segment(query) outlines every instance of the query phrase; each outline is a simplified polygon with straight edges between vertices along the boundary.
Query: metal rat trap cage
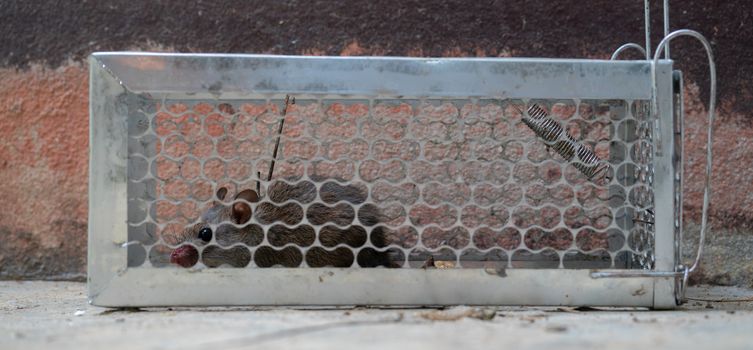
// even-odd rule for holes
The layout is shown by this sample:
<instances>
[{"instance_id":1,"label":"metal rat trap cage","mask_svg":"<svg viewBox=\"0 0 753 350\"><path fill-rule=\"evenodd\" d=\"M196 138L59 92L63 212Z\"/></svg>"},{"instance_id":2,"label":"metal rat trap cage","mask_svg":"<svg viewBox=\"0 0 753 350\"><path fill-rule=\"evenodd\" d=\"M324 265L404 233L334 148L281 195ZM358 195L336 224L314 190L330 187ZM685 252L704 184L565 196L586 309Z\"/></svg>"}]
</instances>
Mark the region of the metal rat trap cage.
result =
<instances>
[{"instance_id":1,"label":"metal rat trap cage","mask_svg":"<svg viewBox=\"0 0 753 350\"><path fill-rule=\"evenodd\" d=\"M666 36L653 60L620 61L616 60L457 58L317 57L199 54L99 53L91 55L91 156L89 241L89 294L92 304L106 306L207 305L425 305L454 304L589 305L672 307L680 300L688 267L681 265L682 98L680 73L658 53L672 38L689 32L679 31ZM184 245L197 252L196 259L175 264L175 252ZM306 195L277 196L275 188L307 188ZM233 222L237 203L251 210L243 220ZM374 264L373 256L387 257L388 264ZM211 255L228 258L225 263L207 258ZM238 195L252 189L258 198ZM223 218L222 207L233 215Z\"/></svg>"}]
</instances>

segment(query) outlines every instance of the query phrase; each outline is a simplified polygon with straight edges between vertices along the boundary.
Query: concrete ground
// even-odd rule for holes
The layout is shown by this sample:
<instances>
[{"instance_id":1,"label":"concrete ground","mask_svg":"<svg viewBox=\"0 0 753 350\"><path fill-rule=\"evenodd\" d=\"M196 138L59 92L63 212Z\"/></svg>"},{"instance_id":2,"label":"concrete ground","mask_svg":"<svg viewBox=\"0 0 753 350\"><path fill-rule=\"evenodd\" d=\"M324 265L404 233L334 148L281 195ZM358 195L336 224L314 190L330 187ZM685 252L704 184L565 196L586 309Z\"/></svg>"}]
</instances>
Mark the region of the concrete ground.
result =
<instances>
[{"instance_id":1,"label":"concrete ground","mask_svg":"<svg viewBox=\"0 0 753 350\"><path fill-rule=\"evenodd\" d=\"M457 307L443 309L363 309L298 310L287 308L160 308L136 310L115 310L89 306L86 301L85 284L68 282L0 282L0 349L155 349L239 349L243 348L348 349L464 349L469 348L544 349L652 349L658 346L663 349L713 348L718 349L753 349L753 290L730 287L697 287L689 290L690 302L673 311L654 311L635 309L522 308L518 307L483 308Z\"/></svg>"}]
</instances>

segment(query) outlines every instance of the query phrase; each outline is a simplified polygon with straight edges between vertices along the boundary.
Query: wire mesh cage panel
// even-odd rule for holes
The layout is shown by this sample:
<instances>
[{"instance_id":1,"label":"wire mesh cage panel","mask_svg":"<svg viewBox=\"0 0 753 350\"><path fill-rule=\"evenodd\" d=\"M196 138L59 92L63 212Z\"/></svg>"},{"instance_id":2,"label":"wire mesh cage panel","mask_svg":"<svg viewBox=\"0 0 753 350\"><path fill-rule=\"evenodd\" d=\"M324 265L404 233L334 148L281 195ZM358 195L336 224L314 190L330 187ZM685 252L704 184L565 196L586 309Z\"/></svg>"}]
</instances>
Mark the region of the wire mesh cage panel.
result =
<instances>
[{"instance_id":1,"label":"wire mesh cage panel","mask_svg":"<svg viewBox=\"0 0 753 350\"><path fill-rule=\"evenodd\" d=\"M361 58L102 53L91 56L91 153L89 293L93 303L106 306L279 304L286 305L356 305L511 304L673 306L676 290L674 278L593 278L597 271L670 271L676 264L676 202L671 61L662 61L656 68L660 121L651 116L651 67L649 63L582 60Z\"/></svg>"}]
</instances>

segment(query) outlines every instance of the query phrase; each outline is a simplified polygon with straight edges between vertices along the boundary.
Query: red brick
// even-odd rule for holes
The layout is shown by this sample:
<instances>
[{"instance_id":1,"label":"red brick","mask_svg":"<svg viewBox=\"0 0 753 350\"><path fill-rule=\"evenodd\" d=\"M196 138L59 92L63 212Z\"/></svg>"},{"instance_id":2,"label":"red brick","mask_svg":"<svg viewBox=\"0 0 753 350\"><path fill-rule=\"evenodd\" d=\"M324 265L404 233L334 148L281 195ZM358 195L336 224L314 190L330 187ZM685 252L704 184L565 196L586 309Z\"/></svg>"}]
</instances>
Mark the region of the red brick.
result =
<instances>
[{"instance_id":1,"label":"red brick","mask_svg":"<svg viewBox=\"0 0 753 350\"><path fill-rule=\"evenodd\" d=\"M250 164L240 160L233 160L227 163L227 176L232 179L238 181L242 181L249 178L253 176L251 172L251 168Z\"/></svg>"},{"instance_id":2,"label":"red brick","mask_svg":"<svg viewBox=\"0 0 753 350\"><path fill-rule=\"evenodd\" d=\"M496 186L489 184L483 184L475 187L473 195L474 202L483 206L487 206L497 204L506 205L504 206L512 207L519 204L523 194L522 188L518 184L512 183L511 183L500 186Z\"/></svg>"},{"instance_id":3,"label":"red brick","mask_svg":"<svg viewBox=\"0 0 753 350\"><path fill-rule=\"evenodd\" d=\"M406 125L411 122L414 114L413 108L410 104L401 102L399 103L386 103L377 103L374 107L372 113L374 120L381 124L391 121L395 121L402 125Z\"/></svg>"},{"instance_id":4,"label":"red brick","mask_svg":"<svg viewBox=\"0 0 753 350\"><path fill-rule=\"evenodd\" d=\"M500 205L496 205L486 208L479 207L474 205L464 206L461 212L461 221L466 227L473 228L480 226L486 226L494 228L499 228L505 225L509 218L509 213L505 206Z\"/></svg>"},{"instance_id":5,"label":"red brick","mask_svg":"<svg viewBox=\"0 0 753 350\"><path fill-rule=\"evenodd\" d=\"M400 185L394 185L383 182L379 182L373 185L371 193L371 198L378 203L382 202L395 201L399 202L405 205L409 205L415 203L419 197L419 189L415 184L407 183Z\"/></svg>"},{"instance_id":6,"label":"red brick","mask_svg":"<svg viewBox=\"0 0 753 350\"><path fill-rule=\"evenodd\" d=\"M453 225L457 220L457 210L449 205L442 205L435 208L420 204L412 207L409 212L409 218L412 224L418 226L437 225L443 228L447 228Z\"/></svg>"},{"instance_id":7,"label":"red brick","mask_svg":"<svg viewBox=\"0 0 753 350\"><path fill-rule=\"evenodd\" d=\"M189 198L190 190L191 190L189 184L185 180L178 178L174 178L169 180L165 181L163 188L163 192L166 198L170 199L168 200L179 201L184 200Z\"/></svg>"},{"instance_id":8,"label":"red brick","mask_svg":"<svg viewBox=\"0 0 753 350\"><path fill-rule=\"evenodd\" d=\"M411 180L419 184L431 181L437 181L443 183L452 183L457 176L459 170L454 162L446 162L435 164L423 161L414 161L409 164L409 175Z\"/></svg>"},{"instance_id":9,"label":"red brick","mask_svg":"<svg viewBox=\"0 0 753 350\"><path fill-rule=\"evenodd\" d=\"M525 234L524 243L528 249L537 250L548 248L559 250L565 250L571 247L573 240L573 236L569 230L561 228L550 231L546 231L539 228L531 228Z\"/></svg>"},{"instance_id":10,"label":"red brick","mask_svg":"<svg viewBox=\"0 0 753 350\"><path fill-rule=\"evenodd\" d=\"M163 153L167 155L172 158L180 158L185 156L189 154L190 150L190 145L185 140L182 136L177 135L173 135L167 137L164 142L162 147L159 153Z\"/></svg>"},{"instance_id":11,"label":"red brick","mask_svg":"<svg viewBox=\"0 0 753 350\"><path fill-rule=\"evenodd\" d=\"M414 247L418 241L418 232L413 226L403 226L396 228L391 228L380 226L374 230L380 230L382 233L381 237L384 237L384 241L389 243L390 246L394 246L406 249ZM374 235L374 231L372 231L372 236Z\"/></svg>"},{"instance_id":12,"label":"red brick","mask_svg":"<svg viewBox=\"0 0 753 350\"><path fill-rule=\"evenodd\" d=\"M428 248L435 249L444 246L448 246L457 249L461 249L467 246L470 240L470 234L464 227L454 227L446 230L435 226L425 228L422 232L421 237L422 244Z\"/></svg>"},{"instance_id":13,"label":"red brick","mask_svg":"<svg viewBox=\"0 0 753 350\"><path fill-rule=\"evenodd\" d=\"M419 155L421 150L418 142L407 140L400 142L391 142L384 140L378 140L373 143L372 150L372 155L375 160L402 159L402 160L409 161L415 160Z\"/></svg>"},{"instance_id":14,"label":"red brick","mask_svg":"<svg viewBox=\"0 0 753 350\"><path fill-rule=\"evenodd\" d=\"M453 204L457 206L461 206L467 203L471 197L471 189L468 185L460 183L445 185L433 182L435 183L430 183L423 186L422 197L425 203L432 205L437 205L445 203Z\"/></svg>"},{"instance_id":15,"label":"red brick","mask_svg":"<svg viewBox=\"0 0 753 350\"><path fill-rule=\"evenodd\" d=\"M231 136L225 137L215 140L216 144L216 151L219 156L227 160L231 159L236 158L238 146L237 147L236 139Z\"/></svg>"},{"instance_id":16,"label":"red brick","mask_svg":"<svg viewBox=\"0 0 753 350\"><path fill-rule=\"evenodd\" d=\"M288 140L284 143L281 142L282 154L285 159L289 160L298 159L306 161L313 159L317 155L319 148L319 143L313 139L303 139L299 140Z\"/></svg>"},{"instance_id":17,"label":"red brick","mask_svg":"<svg viewBox=\"0 0 753 350\"><path fill-rule=\"evenodd\" d=\"M517 248L521 242L521 235L519 231L510 227L499 230L495 230L487 227L483 227L474 231L472 239L475 246L480 249L487 249L495 247L499 247L503 249L510 250Z\"/></svg>"}]
</instances>

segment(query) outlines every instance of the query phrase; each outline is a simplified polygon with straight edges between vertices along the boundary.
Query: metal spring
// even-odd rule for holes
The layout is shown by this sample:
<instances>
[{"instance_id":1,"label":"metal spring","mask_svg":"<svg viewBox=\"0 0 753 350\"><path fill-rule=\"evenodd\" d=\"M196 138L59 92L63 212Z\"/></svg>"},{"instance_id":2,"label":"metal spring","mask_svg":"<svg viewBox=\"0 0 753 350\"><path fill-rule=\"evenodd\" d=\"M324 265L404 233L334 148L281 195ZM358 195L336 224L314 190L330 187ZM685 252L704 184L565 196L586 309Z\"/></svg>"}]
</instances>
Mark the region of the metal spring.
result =
<instances>
[{"instance_id":1,"label":"metal spring","mask_svg":"<svg viewBox=\"0 0 753 350\"><path fill-rule=\"evenodd\" d=\"M610 166L603 162L592 150L580 143L573 137L567 133L561 125L556 121L549 117L546 111L536 104L531 104L528 109L528 116L523 116L522 121L550 146L566 160L572 163L574 167L580 171L590 179L594 179L598 175L608 176L607 170ZM577 160L573 159L577 156Z\"/></svg>"}]
</instances>

